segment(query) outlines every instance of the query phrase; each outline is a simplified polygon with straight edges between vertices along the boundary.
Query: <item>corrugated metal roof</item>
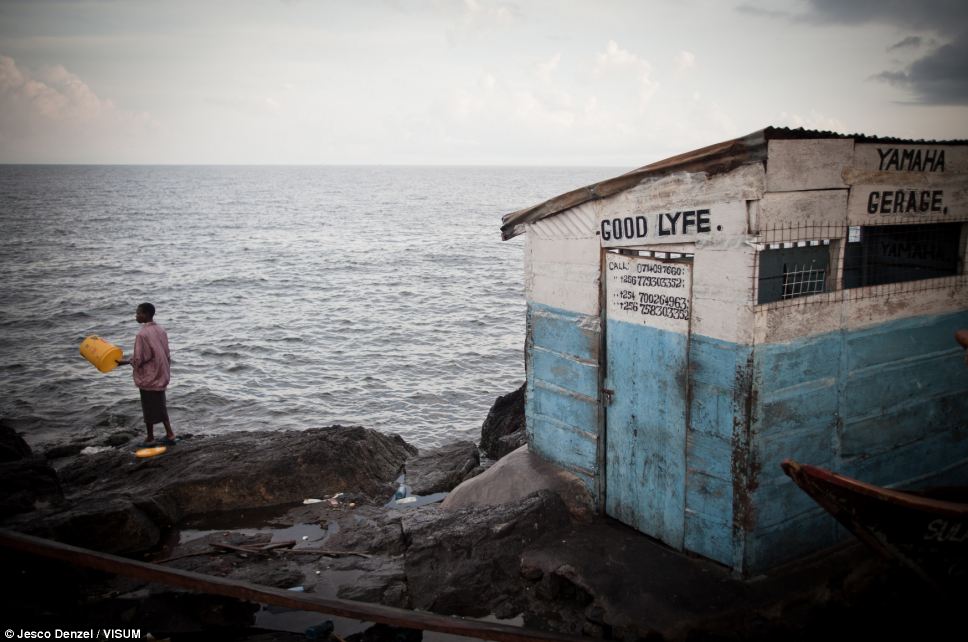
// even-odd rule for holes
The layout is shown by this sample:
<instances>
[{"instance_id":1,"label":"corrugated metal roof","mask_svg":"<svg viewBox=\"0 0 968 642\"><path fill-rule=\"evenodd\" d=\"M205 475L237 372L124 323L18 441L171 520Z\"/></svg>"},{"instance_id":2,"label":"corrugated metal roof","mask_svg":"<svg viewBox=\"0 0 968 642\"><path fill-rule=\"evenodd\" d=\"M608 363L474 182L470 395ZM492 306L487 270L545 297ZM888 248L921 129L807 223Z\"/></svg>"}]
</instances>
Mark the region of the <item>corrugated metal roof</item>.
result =
<instances>
[{"instance_id":1,"label":"corrugated metal roof","mask_svg":"<svg viewBox=\"0 0 968 642\"><path fill-rule=\"evenodd\" d=\"M705 172L710 175L728 172L743 164L766 161L768 140L811 139L851 139L859 143L925 144L968 145L968 140L931 141L872 136L861 134L845 134L823 131L769 127L745 136L699 149L656 162L615 177L559 195L541 203L503 216L502 237L507 240L522 233L525 225L548 217L590 201L606 198L634 187L647 178L678 172Z\"/></svg>"}]
</instances>

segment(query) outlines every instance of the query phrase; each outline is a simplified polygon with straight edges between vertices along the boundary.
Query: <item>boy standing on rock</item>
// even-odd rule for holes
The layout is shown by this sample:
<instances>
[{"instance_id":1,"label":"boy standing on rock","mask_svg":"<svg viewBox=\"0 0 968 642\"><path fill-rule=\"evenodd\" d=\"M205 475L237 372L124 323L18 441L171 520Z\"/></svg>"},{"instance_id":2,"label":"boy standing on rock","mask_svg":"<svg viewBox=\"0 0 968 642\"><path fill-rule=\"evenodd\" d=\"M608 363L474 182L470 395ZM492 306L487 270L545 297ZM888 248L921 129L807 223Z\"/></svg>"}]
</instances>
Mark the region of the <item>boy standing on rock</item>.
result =
<instances>
[{"instance_id":1,"label":"boy standing on rock","mask_svg":"<svg viewBox=\"0 0 968 642\"><path fill-rule=\"evenodd\" d=\"M167 436L159 442L165 445L175 445L175 437L167 411L165 390L170 381L170 354L167 334L164 328L153 321L155 307L150 303L141 303L136 310L136 321L143 325L136 336L133 353L130 359L118 361L119 365L132 365L134 383L139 389L143 414L147 429L146 447L157 445L154 438L154 424L162 422Z\"/></svg>"}]
</instances>

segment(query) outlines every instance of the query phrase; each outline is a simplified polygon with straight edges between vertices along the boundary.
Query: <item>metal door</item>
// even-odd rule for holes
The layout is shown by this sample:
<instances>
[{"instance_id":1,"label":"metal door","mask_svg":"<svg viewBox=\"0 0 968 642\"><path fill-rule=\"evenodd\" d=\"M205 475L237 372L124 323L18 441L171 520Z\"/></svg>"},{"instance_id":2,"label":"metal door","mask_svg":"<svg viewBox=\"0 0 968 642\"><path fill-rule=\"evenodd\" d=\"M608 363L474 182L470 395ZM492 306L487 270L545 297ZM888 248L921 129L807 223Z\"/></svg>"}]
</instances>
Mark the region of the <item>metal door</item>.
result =
<instances>
[{"instance_id":1,"label":"metal door","mask_svg":"<svg viewBox=\"0 0 968 642\"><path fill-rule=\"evenodd\" d=\"M604 399L606 403L605 506L607 514L676 548L682 548L684 523L686 429L688 418L688 348L691 305L691 263L605 253L606 374Z\"/></svg>"}]
</instances>

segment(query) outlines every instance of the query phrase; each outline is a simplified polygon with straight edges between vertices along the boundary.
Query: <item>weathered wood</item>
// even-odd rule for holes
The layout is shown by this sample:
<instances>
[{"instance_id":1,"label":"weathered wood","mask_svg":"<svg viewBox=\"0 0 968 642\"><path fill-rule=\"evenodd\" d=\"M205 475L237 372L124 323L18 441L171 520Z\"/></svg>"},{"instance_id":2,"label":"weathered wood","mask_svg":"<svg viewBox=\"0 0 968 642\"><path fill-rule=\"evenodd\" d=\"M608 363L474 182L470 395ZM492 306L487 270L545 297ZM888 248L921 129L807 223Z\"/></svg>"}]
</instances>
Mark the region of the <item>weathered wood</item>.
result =
<instances>
[{"instance_id":1,"label":"weathered wood","mask_svg":"<svg viewBox=\"0 0 968 642\"><path fill-rule=\"evenodd\" d=\"M373 556L369 554L352 551L344 551L325 549L301 548L293 548L273 551L277 553L297 555L300 554L307 554L320 555L330 557L351 556L355 556L363 558L372 558Z\"/></svg>"},{"instance_id":2,"label":"weathered wood","mask_svg":"<svg viewBox=\"0 0 968 642\"><path fill-rule=\"evenodd\" d=\"M495 623L407 610L375 604L319 596L259 585L237 580L164 567L22 534L0 528L0 545L11 550L62 561L76 566L205 593L297 610L318 612L365 621L504 642L582 642L584 638Z\"/></svg>"},{"instance_id":3,"label":"weathered wood","mask_svg":"<svg viewBox=\"0 0 968 642\"><path fill-rule=\"evenodd\" d=\"M760 211L753 231L759 235L762 242L772 242L770 231L779 228L794 231L795 240L825 239L842 237L846 232L846 226L848 191L844 190L819 190L773 193L766 193L760 203Z\"/></svg>"},{"instance_id":4,"label":"weathered wood","mask_svg":"<svg viewBox=\"0 0 968 642\"><path fill-rule=\"evenodd\" d=\"M214 548L226 551L247 554L251 554L265 557L270 554L268 551L256 548L249 548L251 547L233 545L225 543L213 543L209 544Z\"/></svg>"},{"instance_id":5,"label":"weathered wood","mask_svg":"<svg viewBox=\"0 0 968 642\"><path fill-rule=\"evenodd\" d=\"M951 178L945 181L927 185L910 182L901 182L855 185L851 188L847 207L848 225L882 225L912 223L958 221L968 220L968 176Z\"/></svg>"},{"instance_id":6,"label":"weathered wood","mask_svg":"<svg viewBox=\"0 0 968 642\"><path fill-rule=\"evenodd\" d=\"M614 178L572 191L530 207L503 216L502 237L506 240L523 232L527 224L550 217L588 202L607 198L624 192L645 181L650 181L669 175L705 174L716 175L750 167L758 167L762 171L761 161L765 158L765 130L760 130L744 137L720 143L665 159Z\"/></svg>"},{"instance_id":7,"label":"weathered wood","mask_svg":"<svg viewBox=\"0 0 968 642\"><path fill-rule=\"evenodd\" d=\"M959 502L875 486L816 467L787 460L782 463L783 470L798 486L860 539L877 552L906 566L939 592L961 595L965 592L964 571L968 561L968 504L964 502L965 489L961 489Z\"/></svg>"},{"instance_id":8,"label":"weathered wood","mask_svg":"<svg viewBox=\"0 0 968 642\"><path fill-rule=\"evenodd\" d=\"M650 181L604 202L599 217L599 238L603 247L646 247L672 243L716 243L745 234L747 226L746 202L760 199L764 190L763 169L760 164L742 166L728 174L709 176L705 174L677 174Z\"/></svg>"},{"instance_id":9,"label":"weathered wood","mask_svg":"<svg viewBox=\"0 0 968 642\"><path fill-rule=\"evenodd\" d=\"M283 541L271 542L258 547L261 549L266 550L291 547L296 544L296 540L287 540Z\"/></svg>"},{"instance_id":10,"label":"weathered wood","mask_svg":"<svg viewBox=\"0 0 968 642\"><path fill-rule=\"evenodd\" d=\"M915 172L939 175L968 174L968 145L881 143L860 143L855 146L852 168L858 171L881 172Z\"/></svg>"},{"instance_id":11,"label":"weathered wood","mask_svg":"<svg viewBox=\"0 0 968 642\"><path fill-rule=\"evenodd\" d=\"M780 192L825 189L838 189L846 187L841 172L852 164L854 145L853 139L802 139L800 140L769 140L768 147L766 182L767 192Z\"/></svg>"}]
</instances>

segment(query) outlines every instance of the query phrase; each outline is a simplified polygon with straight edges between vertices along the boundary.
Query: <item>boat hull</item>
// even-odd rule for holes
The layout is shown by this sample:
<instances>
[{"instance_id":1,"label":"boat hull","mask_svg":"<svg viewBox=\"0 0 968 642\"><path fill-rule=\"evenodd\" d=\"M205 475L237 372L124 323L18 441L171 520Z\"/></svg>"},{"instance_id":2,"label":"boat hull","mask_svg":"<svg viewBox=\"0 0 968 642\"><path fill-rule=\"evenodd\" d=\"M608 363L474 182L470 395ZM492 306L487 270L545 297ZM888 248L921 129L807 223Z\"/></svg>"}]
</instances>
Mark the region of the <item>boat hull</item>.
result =
<instances>
[{"instance_id":1,"label":"boat hull","mask_svg":"<svg viewBox=\"0 0 968 642\"><path fill-rule=\"evenodd\" d=\"M856 536L881 554L906 566L939 591L965 593L968 580L968 503L937 498L925 494L888 489L869 484L816 467L787 460L782 465L784 471L802 489Z\"/></svg>"}]
</instances>

